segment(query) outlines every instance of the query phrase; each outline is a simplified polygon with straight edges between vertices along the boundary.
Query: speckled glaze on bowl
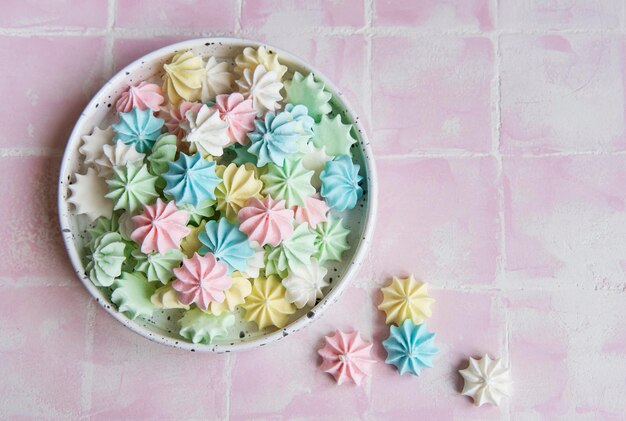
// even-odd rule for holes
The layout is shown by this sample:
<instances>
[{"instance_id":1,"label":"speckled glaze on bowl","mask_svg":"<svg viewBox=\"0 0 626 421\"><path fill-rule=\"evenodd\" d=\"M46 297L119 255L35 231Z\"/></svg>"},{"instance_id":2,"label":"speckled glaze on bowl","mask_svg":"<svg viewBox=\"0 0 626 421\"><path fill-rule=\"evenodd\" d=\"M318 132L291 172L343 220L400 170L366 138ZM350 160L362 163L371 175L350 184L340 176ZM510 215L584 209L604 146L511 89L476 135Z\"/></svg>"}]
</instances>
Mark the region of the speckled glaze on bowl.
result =
<instances>
[{"instance_id":1,"label":"speckled glaze on bowl","mask_svg":"<svg viewBox=\"0 0 626 421\"><path fill-rule=\"evenodd\" d=\"M82 160L78 150L83 135L90 133L95 126L105 127L114 121L115 101L128 85L147 79L157 80L160 76L162 65L178 51L189 49L205 57L212 56L232 61L246 46L257 47L265 44L247 40L228 38L208 38L191 40L164 47L137 60L116 74L94 97L80 116L70 136L64 154L60 172L58 205L62 235L76 274L90 293L105 310L124 325L142 336L159 343L193 351L226 352L249 349L264 345L285 337L301 329L322 315L326 308L337 300L350 281L357 273L373 234L377 205L377 190L375 164L366 134L353 110L343 99L341 92L314 68L288 53L272 47L266 46L277 53L282 63L289 67L288 77L296 70L304 74L312 72L325 83L327 88L333 95L333 113L342 115L345 122L349 121L355 125L357 142L352 149L353 159L361 165L364 194L353 210L341 214L351 232L348 238L351 248L344 254L342 262L328 266L331 285L325 296L313 307L299 310L292 317L292 322L282 329L265 329L260 331L251 323L246 322L238 313L236 325L231 329L229 337L211 344L193 344L179 336L177 322L181 310L157 310L152 318L131 320L118 311L103 289L95 286L86 276L83 262L85 231L90 221L82 215L74 215L67 199L70 193L68 187L73 180L73 175L82 168Z\"/></svg>"}]
</instances>

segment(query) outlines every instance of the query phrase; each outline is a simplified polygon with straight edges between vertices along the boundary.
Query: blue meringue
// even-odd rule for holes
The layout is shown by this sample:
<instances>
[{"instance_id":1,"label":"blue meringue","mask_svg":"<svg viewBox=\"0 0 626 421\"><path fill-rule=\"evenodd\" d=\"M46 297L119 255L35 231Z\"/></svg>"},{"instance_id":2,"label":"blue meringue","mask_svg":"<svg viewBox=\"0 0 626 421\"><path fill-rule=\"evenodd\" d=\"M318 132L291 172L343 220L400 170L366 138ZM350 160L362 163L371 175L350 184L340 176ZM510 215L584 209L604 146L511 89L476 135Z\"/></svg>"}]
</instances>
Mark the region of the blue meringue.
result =
<instances>
[{"instance_id":1,"label":"blue meringue","mask_svg":"<svg viewBox=\"0 0 626 421\"><path fill-rule=\"evenodd\" d=\"M191 156L181 153L178 159L168 164L168 171L160 175L166 182L164 193L172 197L178 205L190 204L195 207L199 207L204 202L208 200L212 200L216 198L214 193L215 189L222 180L216 174L215 170L216 162L210 162L204 159L199 152Z\"/></svg>"},{"instance_id":2,"label":"blue meringue","mask_svg":"<svg viewBox=\"0 0 626 421\"><path fill-rule=\"evenodd\" d=\"M154 116L151 109L142 110L134 106L131 111L126 113L120 113L120 121L112 125L115 132L115 139L121 141L125 144L134 146L137 152L141 153L145 153L150 151L161 133L161 130L164 124L164 120Z\"/></svg>"},{"instance_id":3,"label":"blue meringue","mask_svg":"<svg viewBox=\"0 0 626 421\"><path fill-rule=\"evenodd\" d=\"M353 163L350 157L346 155L342 155L331 161L326 162L325 168L321 173L320 177L322 184L321 193L328 205L338 211L342 211L354 208L358 199L363 195L363 190L359 184L362 178L359 174L360 166Z\"/></svg>"},{"instance_id":4,"label":"blue meringue","mask_svg":"<svg viewBox=\"0 0 626 421\"><path fill-rule=\"evenodd\" d=\"M199 234L198 238L202 244L202 246L199 251L201 255L211 252L215 255L217 259L227 264L229 273L235 271L245 272L248 266L248 260L254 253L247 236L239 230L239 225L229 223L225 218L221 218L219 222L212 220L207 222L204 230Z\"/></svg>"},{"instance_id":5,"label":"blue meringue","mask_svg":"<svg viewBox=\"0 0 626 421\"><path fill-rule=\"evenodd\" d=\"M425 324L414 324L409 318L400 326L391 325L391 330L389 338L383 341L383 346L387 352L388 356L384 362L396 366L401 375L407 372L418 376L423 368L431 368L434 357L439 351L434 342L435 334L426 331Z\"/></svg>"},{"instance_id":6,"label":"blue meringue","mask_svg":"<svg viewBox=\"0 0 626 421\"><path fill-rule=\"evenodd\" d=\"M286 157L297 152L298 148L298 141L302 136L300 128L301 124L297 121L293 119L291 113L287 112L282 112L277 115L271 112L267 112L264 120L255 120L255 130L247 135L251 142L248 151L258 157L258 166L261 167L271 162L278 165L282 165Z\"/></svg>"},{"instance_id":7,"label":"blue meringue","mask_svg":"<svg viewBox=\"0 0 626 421\"><path fill-rule=\"evenodd\" d=\"M284 113L289 113L293 121L297 121L298 125L297 131L301 134L301 140L308 142L314 134L313 127L316 121L308 114L308 110L306 106L301 104L296 105L292 104L286 104Z\"/></svg>"}]
</instances>

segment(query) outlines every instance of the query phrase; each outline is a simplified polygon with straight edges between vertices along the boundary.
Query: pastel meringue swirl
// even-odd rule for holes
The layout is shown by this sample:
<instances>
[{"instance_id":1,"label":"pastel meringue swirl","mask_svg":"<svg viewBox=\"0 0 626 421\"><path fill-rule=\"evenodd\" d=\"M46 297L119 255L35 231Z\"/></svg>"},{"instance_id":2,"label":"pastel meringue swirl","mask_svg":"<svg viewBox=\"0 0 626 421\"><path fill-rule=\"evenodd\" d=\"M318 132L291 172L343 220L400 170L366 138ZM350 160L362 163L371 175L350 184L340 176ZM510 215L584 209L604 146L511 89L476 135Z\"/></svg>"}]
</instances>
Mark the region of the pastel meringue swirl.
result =
<instances>
[{"instance_id":1,"label":"pastel meringue swirl","mask_svg":"<svg viewBox=\"0 0 626 421\"><path fill-rule=\"evenodd\" d=\"M239 226L228 222L224 217L218 221L208 221L205 226L205 230L199 234L198 238L202 244L200 251L201 254L212 253L221 261L225 263L228 267L228 272L237 271L244 272L247 268L247 261L254 253L246 235L239 230Z\"/></svg>"},{"instance_id":2,"label":"pastel meringue swirl","mask_svg":"<svg viewBox=\"0 0 626 421\"><path fill-rule=\"evenodd\" d=\"M150 253L156 251L163 256L169 250L179 250L182 239L190 233L190 229L186 226L189 216L187 212L182 210L178 210L174 201L164 203L159 197L153 205L144 205L144 212L131 218L136 227L131 235L131 239L141 246L142 253Z\"/></svg>"},{"instance_id":3,"label":"pastel meringue swirl","mask_svg":"<svg viewBox=\"0 0 626 421\"><path fill-rule=\"evenodd\" d=\"M298 121L294 120L289 112L282 112L277 115L269 111L265 116L264 120L255 120L255 130L247 135L251 142L248 151L258 157L257 166L264 166L270 162L279 165L283 165L284 161L289 155L294 154L298 151L298 146L297 142L301 136L302 130L299 129L300 125Z\"/></svg>"},{"instance_id":4,"label":"pastel meringue swirl","mask_svg":"<svg viewBox=\"0 0 626 421\"><path fill-rule=\"evenodd\" d=\"M293 233L293 229L294 215L292 209L286 209L284 200L275 201L268 195L262 200L255 198L249 199L245 206L239 211L238 216L240 224L240 230L246 233L251 241L255 241L262 246L268 244L274 246L278 246L280 242L290 237Z\"/></svg>"},{"instance_id":5,"label":"pastel meringue swirl","mask_svg":"<svg viewBox=\"0 0 626 421\"><path fill-rule=\"evenodd\" d=\"M268 164L267 174L261 176L262 181L265 183L264 194L269 195L278 200L285 200L288 207L299 206L304 206L305 200L317 192L311 183L311 178L314 172L305 169L300 160L294 160L287 158L282 166L278 166L274 164Z\"/></svg>"},{"instance_id":6,"label":"pastel meringue swirl","mask_svg":"<svg viewBox=\"0 0 626 421\"><path fill-rule=\"evenodd\" d=\"M145 153L151 150L156 140L161 135L161 130L164 124L164 120L155 117L150 109L142 110L135 106L130 112L119 113L119 122L112 125L115 132L115 139L129 145L133 145L138 152Z\"/></svg>"},{"instance_id":7,"label":"pastel meringue swirl","mask_svg":"<svg viewBox=\"0 0 626 421\"><path fill-rule=\"evenodd\" d=\"M155 84L143 81L136 86L130 86L126 91L122 93L116 104L116 108L118 112L130 112L134 106L142 110L150 109L155 112L159 112L160 106L164 101L161 87Z\"/></svg>"},{"instance_id":8,"label":"pastel meringue swirl","mask_svg":"<svg viewBox=\"0 0 626 421\"><path fill-rule=\"evenodd\" d=\"M199 152L191 156L181 153L176 161L170 162L168 171L160 175L166 182L164 193L172 197L179 205L190 204L197 208L202 202L215 199L215 189L222 180L216 175L215 168L215 162L210 162L204 159Z\"/></svg>"},{"instance_id":9,"label":"pastel meringue swirl","mask_svg":"<svg viewBox=\"0 0 626 421\"><path fill-rule=\"evenodd\" d=\"M329 206L338 211L343 211L347 209L351 209L355 207L358 199L363 195L363 190L359 184L363 178L359 175L360 165L354 164L349 156L344 155L336 158L332 161L327 162L320 176L322 183L321 194L326 200Z\"/></svg>"}]
</instances>

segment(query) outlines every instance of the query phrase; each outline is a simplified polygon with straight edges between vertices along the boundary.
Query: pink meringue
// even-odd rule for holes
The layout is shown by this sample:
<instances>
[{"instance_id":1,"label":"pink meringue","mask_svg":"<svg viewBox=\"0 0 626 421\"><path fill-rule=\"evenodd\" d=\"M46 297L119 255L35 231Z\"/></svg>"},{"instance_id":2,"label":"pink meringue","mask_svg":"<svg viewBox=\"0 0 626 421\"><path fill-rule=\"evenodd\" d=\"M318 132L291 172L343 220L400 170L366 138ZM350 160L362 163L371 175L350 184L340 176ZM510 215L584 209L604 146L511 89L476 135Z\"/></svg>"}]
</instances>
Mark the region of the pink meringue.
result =
<instances>
[{"instance_id":1,"label":"pink meringue","mask_svg":"<svg viewBox=\"0 0 626 421\"><path fill-rule=\"evenodd\" d=\"M329 208L325 201L320 196L316 194L305 199L305 207L297 206L293 207L296 224L308 223L309 227L314 228L320 223L327 221L327 215Z\"/></svg>"},{"instance_id":2,"label":"pink meringue","mask_svg":"<svg viewBox=\"0 0 626 421\"><path fill-rule=\"evenodd\" d=\"M143 81L138 86L132 86L126 91L122 93L116 104L117 111L126 113L131 111L134 106L142 110L150 109L155 112L159 111L161 105L164 101L161 86Z\"/></svg>"},{"instance_id":3,"label":"pink meringue","mask_svg":"<svg viewBox=\"0 0 626 421\"><path fill-rule=\"evenodd\" d=\"M232 278L227 275L228 269L226 264L217 260L213 253L208 253L202 257L196 253L190 258L183 257L182 266L173 270L176 278L172 283L172 288L178 292L178 299L182 304L189 305L195 302L199 308L203 310L207 310L211 302L223 303L225 299L225 295L224 291L229 289L233 282Z\"/></svg>"},{"instance_id":4,"label":"pink meringue","mask_svg":"<svg viewBox=\"0 0 626 421\"><path fill-rule=\"evenodd\" d=\"M241 208L237 215L240 222L240 230L248 235L250 241L255 241L262 246L266 244L270 244L274 246L279 246L280 242L291 237L293 233L293 225L294 217L293 210L285 208L285 200L275 201L268 195L262 200L253 197L248 200L243 208Z\"/></svg>"},{"instance_id":5,"label":"pink meringue","mask_svg":"<svg viewBox=\"0 0 626 421\"><path fill-rule=\"evenodd\" d=\"M371 358L371 353L372 343L363 340L358 331L349 333L345 333L337 329L334 335L325 337L326 345L317 352L323 359L320 369L334 376L339 386L346 381L351 381L358 386L365 377L370 375L372 366L376 361Z\"/></svg>"},{"instance_id":6,"label":"pink meringue","mask_svg":"<svg viewBox=\"0 0 626 421\"><path fill-rule=\"evenodd\" d=\"M253 107L253 102L249 99L245 99L243 95L239 93L233 93L231 94L223 94L216 97L215 106L219 111L220 118L229 124L228 130L228 134L231 140L231 144L238 143L245 146L249 141L247 134L255 129L254 121L256 116L257 111Z\"/></svg>"},{"instance_id":7,"label":"pink meringue","mask_svg":"<svg viewBox=\"0 0 626 421\"><path fill-rule=\"evenodd\" d=\"M204 104L184 101L177 106L173 104L169 110L165 110L164 121L165 119L165 125L169 133L177 136L179 140L186 136L186 130L180 125L187 120L186 113L191 110L197 113Z\"/></svg>"},{"instance_id":8,"label":"pink meringue","mask_svg":"<svg viewBox=\"0 0 626 421\"><path fill-rule=\"evenodd\" d=\"M191 231L186 225L189 218L188 212L182 210L178 210L174 201L164 203L161 199L157 199L156 203L152 205L144 205L144 210L143 214L132 217L133 222L137 228L131 234L131 239L141 245L141 251L146 254L156 251L162 254L171 249L179 249L182 239L188 235Z\"/></svg>"}]
</instances>

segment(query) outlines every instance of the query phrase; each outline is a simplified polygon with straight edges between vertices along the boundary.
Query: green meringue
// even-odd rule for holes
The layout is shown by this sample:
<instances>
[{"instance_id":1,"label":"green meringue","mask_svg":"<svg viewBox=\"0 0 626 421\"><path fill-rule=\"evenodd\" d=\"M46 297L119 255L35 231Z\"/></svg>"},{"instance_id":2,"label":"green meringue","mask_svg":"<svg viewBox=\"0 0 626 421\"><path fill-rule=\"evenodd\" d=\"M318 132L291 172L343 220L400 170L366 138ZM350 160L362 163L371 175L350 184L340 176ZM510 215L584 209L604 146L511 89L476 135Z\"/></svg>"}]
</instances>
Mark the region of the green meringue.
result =
<instances>
[{"instance_id":1,"label":"green meringue","mask_svg":"<svg viewBox=\"0 0 626 421\"><path fill-rule=\"evenodd\" d=\"M106 287L111 286L114 282L122 273L122 267L126 259L126 244L119 233L113 232L107 232L97 237L93 244L93 252L86 267L86 271L91 281L97 286L102 286Z\"/></svg>"},{"instance_id":2,"label":"green meringue","mask_svg":"<svg viewBox=\"0 0 626 421\"><path fill-rule=\"evenodd\" d=\"M150 174L146 165L129 164L124 167L113 167L114 175L112 179L106 181L109 185L109 192L105 196L115 201L114 210L123 209L133 212L142 208L143 204L147 204L157 198L158 194L155 188L155 184L158 177Z\"/></svg>"},{"instance_id":3,"label":"green meringue","mask_svg":"<svg viewBox=\"0 0 626 421\"><path fill-rule=\"evenodd\" d=\"M327 261L341 261L341 257L344 251L350 249L347 240L350 231L342 225L342 218L330 218L328 221L319 223L314 230L315 236L315 246L317 249L315 256L321 264Z\"/></svg>"},{"instance_id":4,"label":"green meringue","mask_svg":"<svg viewBox=\"0 0 626 421\"><path fill-rule=\"evenodd\" d=\"M133 250L132 255L136 260L135 270L144 273L147 277L148 281L153 282L157 281L166 284L174 277L173 272L174 268L179 267L184 255L180 250L170 249L165 254L151 253L147 255L138 250Z\"/></svg>"},{"instance_id":5,"label":"green meringue","mask_svg":"<svg viewBox=\"0 0 626 421\"><path fill-rule=\"evenodd\" d=\"M154 175L160 175L168 170L168 163L175 160L177 149L177 138L175 135L167 134L162 134L157 140L152 149L152 151L148 158L150 172Z\"/></svg>"},{"instance_id":6,"label":"green meringue","mask_svg":"<svg viewBox=\"0 0 626 421\"><path fill-rule=\"evenodd\" d=\"M209 199L202 202L196 207L189 203L184 204L180 205L177 204L179 209L187 211L189 214L189 221L191 224L198 225L204 220L208 219L214 215L216 211L215 206L217 200Z\"/></svg>"},{"instance_id":7,"label":"green meringue","mask_svg":"<svg viewBox=\"0 0 626 421\"><path fill-rule=\"evenodd\" d=\"M302 164L302 160L294 160L287 158L282 166L278 166L272 163L267 165L268 169L267 174L261 175L261 179L264 183L263 194L269 195L276 200L285 200L287 207L300 206L304 206L306 199L316 193L316 189L312 186L311 181L314 171L307 170Z\"/></svg>"},{"instance_id":8,"label":"green meringue","mask_svg":"<svg viewBox=\"0 0 626 421\"><path fill-rule=\"evenodd\" d=\"M266 276L276 275L282 279L286 278L288 276L289 272L287 268L283 270L279 270L277 266L279 260L270 258L270 256L276 249L276 247L266 246L265 251L265 265L263 273ZM277 257L277 252L275 252L275 257Z\"/></svg>"},{"instance_id":9,"label":"green meringue","mask_svg":"<svg viewBox=\"0 0 626 421\"><path fill-rule=\"evenodd\" d=\"M157 307L152 303L151 298L156 290L156 284L149 282L143 274L139 272L131 273L127 272L123 272L120 278L116 280L111 299L118 307L119 311L125 313L129 318L134 319L138 317L148 318L152 316L153 312Z\"/></svg>"},{"instance_id":10,"label":"green meringue","mask_svg":"<svg viewBox=\"0 0 626 421\"><path fill-rule=\"evenodd\" d=\"M316 236L308 227L306 223L297 226L290 238L283 240L281 244L269 252L266 267L266 275L268 264L272 270L275 267L278 272L290 269L299 264L309 264L311 258L317 250L314 243Z\"/></svg>"},{"instance_id":11,"label":"green meringue","mask_svg":"<svg viewBox=\"0 0 626 421\"><path fill-rule=\"evenodd\" d=\"M325 84L321 81L316 81L313 73L309 73L305 78L300 72L295 72L292 80L285 81L284 86L286 93L285 103L298 104L306 106L308 110L308 114L318 123L323 116L329 113L333 110L329 102L333 95L325 90Z\"/></svg>"},{"instance_id":12,"label":"green meringue","mask_svg":"<svg viewBox=\"0 0 626 421\"><path fill-rule=\"evenodd\" d=\"M97 219L94 226L86 230L89 235L89 240L87 244L88 248L93 251L95 241L101 236L106 233L115 232L119 231L119 218L114 212L110 218L102 216Z\"/></svg>"},{"instance_id":13,"label":"green meringue","mask_svg":"<svg viewBox=\"0 0 626 421\"><path fill-rule=\"evenodd\" d=\"M234 314L227 312L223 313L219 316L206 313L197 308L195 308L185 312L184 316L178 321L181 328L179 333L183 337L195 343L207 344L212 343L217 339L224 338L228 333L228 329L235 325L235 318Z\"/></svg>"},{"instance_id":14,"label":"green meringue","mask_svg":"<svg viewBox=\"0 0 626 421\"><path fill-rule=\"evenodd\" d=\"M323 116L320 121L313 126L314 137L313 138L313 144L318 148L325 147L326 154L333 156L350 155L350 148L356 141L351 132L353 126L349 124L343 124L339 114L332 119L327 116Z\"/></svg>"}]
</instances>

